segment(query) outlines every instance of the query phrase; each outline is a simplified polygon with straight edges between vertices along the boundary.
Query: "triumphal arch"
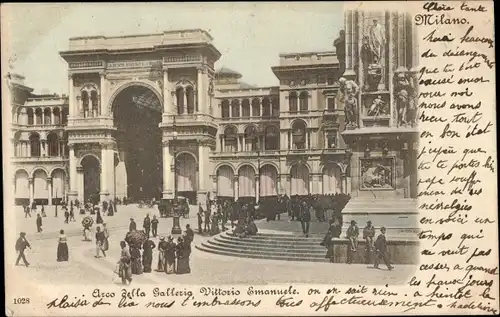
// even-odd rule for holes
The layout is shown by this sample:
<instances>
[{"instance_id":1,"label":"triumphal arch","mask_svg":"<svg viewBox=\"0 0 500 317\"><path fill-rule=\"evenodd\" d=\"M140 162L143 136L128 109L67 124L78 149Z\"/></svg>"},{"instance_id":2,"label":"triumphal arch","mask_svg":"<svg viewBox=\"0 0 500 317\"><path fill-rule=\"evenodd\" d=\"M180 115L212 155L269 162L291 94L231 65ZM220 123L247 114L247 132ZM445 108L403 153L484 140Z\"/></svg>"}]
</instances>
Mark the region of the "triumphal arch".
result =
<instances>
[{"instance_id":1,"label":"triumphal arch","mask_svg":"<svg viewBox=\"0 0 500 317\"><path fill-rule=\"evenodd\" d=\"M59 53L68 64L69 100L68 132L70 189L67 199L72 200L77 198L81 201L91 198L103 200L119 197L129 197L135 199L172 198L177 187L195 195L198 202L204 202L212 186L212 180L209 175L212 168L209 158L209 152L215 148L215 140L218 126L214 118L214 63L222 56L212 43L212 37L204 30L184 30L145 35L111 37L99 36L70 38L69 50ZM184 184L176 184L175 173L185 176L180 178Z\"/></svg>"}]
</instances>

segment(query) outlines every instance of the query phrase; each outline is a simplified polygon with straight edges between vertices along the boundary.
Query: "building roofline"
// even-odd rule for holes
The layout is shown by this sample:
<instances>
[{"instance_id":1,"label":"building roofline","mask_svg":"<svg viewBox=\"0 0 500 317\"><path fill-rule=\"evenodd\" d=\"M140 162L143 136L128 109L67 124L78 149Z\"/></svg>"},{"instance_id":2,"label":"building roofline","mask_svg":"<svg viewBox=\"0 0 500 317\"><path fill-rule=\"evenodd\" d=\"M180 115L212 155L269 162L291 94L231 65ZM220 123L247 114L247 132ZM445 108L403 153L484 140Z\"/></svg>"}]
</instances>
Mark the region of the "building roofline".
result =
<instances>
[{"instance_id":1,"label":"building roofline","mask_svg":"<svg viewBox=\"0 0 500 317\"><path fill-rule=\"evenodd\" d=\"M134 34L124 35L108 36L100 35L86 36L74 37L70 37L69 40L75 40L96 39L100 39L98 38L106 39L129 38L137 37L156 36L166 34L185 32L201 32L207 35L210 40L213 40L213 37L205 30L198 28L194 29L189 29L167 30L160 33L154 33Z\"/></svg>"}]
</instances>

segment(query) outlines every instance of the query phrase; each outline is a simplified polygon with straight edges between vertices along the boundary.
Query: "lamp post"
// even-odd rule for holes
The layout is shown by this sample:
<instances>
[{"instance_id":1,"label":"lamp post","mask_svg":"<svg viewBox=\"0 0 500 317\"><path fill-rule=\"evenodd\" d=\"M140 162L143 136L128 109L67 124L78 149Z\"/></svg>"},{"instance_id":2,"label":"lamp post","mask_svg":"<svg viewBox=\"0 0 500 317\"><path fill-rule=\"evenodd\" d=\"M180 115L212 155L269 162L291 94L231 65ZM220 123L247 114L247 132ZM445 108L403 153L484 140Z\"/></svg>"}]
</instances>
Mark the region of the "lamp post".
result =
<instances>
[{"instance_id":1,"label":"lamp post","mask_svg":"<svg viewBox=\"0 0 500 317\"><path fill-rule=\"evenodd\" d=\"M174 114L173 119L173 134L172 132L173 140L172 144L173 148L173 161L174 183L174 197L172 206L173 216L173 224L171 234L182 234L182 230L180 226L180 218L179 211L180 207L178 203L177 190L177 161L176 157L177 155L176 142L177 138L176 123L176 117Z\"/></svg>"}]
</instances>

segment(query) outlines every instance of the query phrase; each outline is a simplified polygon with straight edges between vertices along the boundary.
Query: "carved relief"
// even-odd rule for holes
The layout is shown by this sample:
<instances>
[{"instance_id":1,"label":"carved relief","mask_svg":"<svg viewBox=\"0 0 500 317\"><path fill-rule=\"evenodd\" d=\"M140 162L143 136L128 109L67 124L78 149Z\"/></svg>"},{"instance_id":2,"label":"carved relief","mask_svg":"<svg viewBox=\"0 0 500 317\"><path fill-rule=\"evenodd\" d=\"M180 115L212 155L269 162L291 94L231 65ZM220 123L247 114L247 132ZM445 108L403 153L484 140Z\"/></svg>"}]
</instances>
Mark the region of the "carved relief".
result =
<instances>
[{"instance_id":1,"label":"carved relief","mask_svg":"<svg viewBox=\"0 0 500 317\"><path fill-rule=\"evenodd\" d=\"M394 189L393 181L393 177L394 167L393 158L360 158L361 185L361 189Z\"/></svg>"}]
</instances>

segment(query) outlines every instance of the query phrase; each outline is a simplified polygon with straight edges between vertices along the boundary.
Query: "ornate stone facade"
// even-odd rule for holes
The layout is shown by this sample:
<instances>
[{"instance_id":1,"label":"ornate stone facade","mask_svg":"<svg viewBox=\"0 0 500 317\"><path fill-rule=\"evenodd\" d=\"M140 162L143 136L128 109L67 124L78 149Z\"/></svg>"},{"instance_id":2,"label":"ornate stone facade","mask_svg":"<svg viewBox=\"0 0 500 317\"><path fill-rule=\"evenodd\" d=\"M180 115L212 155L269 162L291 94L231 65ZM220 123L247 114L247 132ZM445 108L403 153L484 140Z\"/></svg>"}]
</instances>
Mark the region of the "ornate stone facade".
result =
<instances>
[{"instance_id":1,"label":"ornate stone facade","mask_svg":"<svg viewBox=\"0 0 500 317\"><path fill-rule=\"evenodd\" d=\"M395 73L388 68L394 37L392 33L378 50L377 65L385 65L376 92L366 85L358 39L365 30L355 24L362 15L351 13L346 21L347 28L334 43L337 52L306 52L279 55L279 65L272 68L281 85L272 87L255 87L240 81L241 74L226 68L215 71L214 64L220 56L209 34L201 30L188 30L133 37L96 37L70 39L69 51L61 52L69 67L69 96L58 99L66 116L57 128L63 133L65 155L60 158L51 158L51 165L64 167L67 186L63 188L69 199L87 200L90 194L98 195L101 200L126 197L138 178L149 179L148 173L159 174L150 181L159 186L159 198L171 198L176 192L203 203L209 196L256 199L283 194L291 195L351 193L355 196L361 195L360 180L367 177L363 160L372 162L365 155L390 157L393 164L390 176L392 192L402 192L403 159L402 148L410 142L402 130L387 138L376 131L364 130L370 127L398 127L398 120L393 119L395 99L390 78ZM156 114L151 117L155 138L136 145L142 153L156 147L159 151L138 168L139 174L131 174L130 150L124 136L133 126L121 124L120 109L130 104ZM16 120L24 120L26 109L36 107L37 102L52 103L45 97L44 101L30 100L15 109ZM404 92L414 94L414 90L398 76L399 108L405 107ZM44 130L27 124L19 130L20 141L29 136L30 129ZM385 16L377 30L387 30L392 20ZM382 150L375 145L378 139L387 141ZM104 47L113 53L102 54L95 50ZM37 165L43 163L43 156L36 156Z\"/></svg>"}]
</instances>

